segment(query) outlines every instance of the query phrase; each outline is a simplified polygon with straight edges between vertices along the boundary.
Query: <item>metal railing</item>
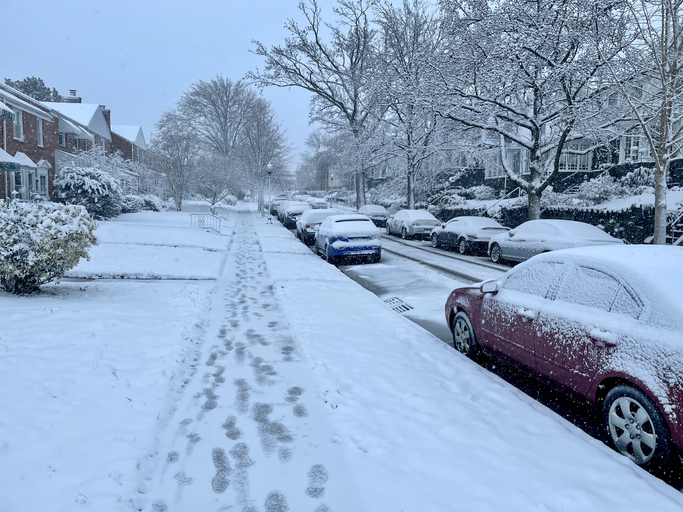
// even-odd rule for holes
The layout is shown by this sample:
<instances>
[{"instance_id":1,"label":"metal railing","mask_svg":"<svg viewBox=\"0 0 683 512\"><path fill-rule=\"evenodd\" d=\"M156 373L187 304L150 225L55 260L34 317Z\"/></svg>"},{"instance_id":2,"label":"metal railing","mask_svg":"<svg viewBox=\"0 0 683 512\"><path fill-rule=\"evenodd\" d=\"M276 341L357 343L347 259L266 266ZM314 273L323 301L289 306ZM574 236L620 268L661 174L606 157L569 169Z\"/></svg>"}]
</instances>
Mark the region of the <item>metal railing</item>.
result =
<instances>
[{"instance_id":1,"label":"metal railing","mask_svg":"<svg viewBox=\"0 0 683 512\"><path fill-rule=\"evenodd\" d=\"M669 235L667 235L667 239L671 240L673 245L677 246L683 244L683 230L681 226L683 223L683 210L677 216L667 223L667 233L672 233Z\"/></svg>"},{"instance_id":2,"label":"metal railing","mask_svg":"<svg viewBox=\"0 0 683 512\"><path fill-rule=\"evenodd\" d=\"M191 220L191 226L203 229L211 229L220 234L221 228L221 218L209 213L200 213L198 214L190 214Z\"/></svg>"},{"instance_id":3,"label":"metal railing","mask_svg":"<svg viewBox=\"0 0 683 512\"><path fill-rule=\"evenodd\" d=\"M517 193L517 200L510 205L511 206L518 203L523 198L522 193L524 192L521 187L517 187L501 198L490 206L485 209L483 214L488 215L489 210L493 209L496 206L503 201L509 198L514 194Z\"/></svg>"},{"instance_id":4,"label":"metal railing","mask_svg":"<svg viewBox=\"0 0 683 512\"><path fill-rule=\"evenodd\" d=\"M212 214L226 221L228 220L228 210L225 208L221 206L216 206L210 209L210 210Z\"/></svg>"}]
</instances>

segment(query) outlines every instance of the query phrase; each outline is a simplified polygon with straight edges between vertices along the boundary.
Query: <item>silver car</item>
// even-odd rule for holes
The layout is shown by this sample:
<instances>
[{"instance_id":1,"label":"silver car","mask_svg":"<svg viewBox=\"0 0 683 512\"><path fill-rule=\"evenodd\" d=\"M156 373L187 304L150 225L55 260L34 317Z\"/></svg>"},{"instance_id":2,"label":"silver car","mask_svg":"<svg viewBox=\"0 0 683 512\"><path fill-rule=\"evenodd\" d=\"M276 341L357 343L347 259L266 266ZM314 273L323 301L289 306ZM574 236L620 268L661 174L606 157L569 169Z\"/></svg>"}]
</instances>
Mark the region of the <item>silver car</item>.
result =
<instances>
[{"instance_id":1,"label":"silver car","mask_svg":"<svg viewBox=\"0 0 683 512\"><path fill-rule=\"evenodd\" d=\"M551 219L540 219L528 221L507 232L492 236L489 242L488 251L491 260L495 263L499 263L505 260L519 262L524 261L538 254L555 250L586 246L609 245L620 245L625 243L621 240L613 237L596 227L586 223L575 221Z\"/></svg>"},{"instance_id":2,"label":"silver car","mask_svg":"<svg viewBox=\"0 0 683 512\"><path fill-rule=\"evenodd\" d=\"M399 235L404 239L418 238L429 239L432 231L436 227L441 226L441 222L426 210L400 210L388 218L386 225L386 233Z\"/></svg>"}]
</instances>

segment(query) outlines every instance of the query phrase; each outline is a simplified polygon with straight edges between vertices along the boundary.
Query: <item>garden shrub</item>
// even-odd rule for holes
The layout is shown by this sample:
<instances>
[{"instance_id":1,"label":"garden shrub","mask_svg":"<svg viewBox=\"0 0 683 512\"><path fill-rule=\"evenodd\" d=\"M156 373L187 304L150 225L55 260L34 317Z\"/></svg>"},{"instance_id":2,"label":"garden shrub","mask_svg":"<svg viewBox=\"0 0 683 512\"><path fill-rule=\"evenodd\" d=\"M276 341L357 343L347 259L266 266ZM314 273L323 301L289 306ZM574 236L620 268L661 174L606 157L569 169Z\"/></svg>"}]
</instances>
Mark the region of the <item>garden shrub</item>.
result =
<instances>
[{"instance_id":1,"label":"garden shrub","mask_svg":"<svg viewBox=\"0 0 683 512\"><path fill-rule=\"evenodd\" d=\"M122 193L117 179L107 172L96 167L85 167L71 164L63 166L58 172L54 182L61 194L68 203L82 205L95 220L103 220L118 216L121 212L122 206Z\"/></svg>"},{"instance_id":2,"label":"garden shrub","mask_svg":"<svg viewBox=\"0 0 683 512\"><path fill-rule=\"evenodd\" d=\"M89 259L87 249L98 242L93 232L97 226L84 207L77 205L65 205L54 203L37 204L14 201L8 204L0 204L0 284L6 292L18 294L36 293L41 285L62 277L66 271L76 266L81 258Z\"/></svg>"}]
</instances>

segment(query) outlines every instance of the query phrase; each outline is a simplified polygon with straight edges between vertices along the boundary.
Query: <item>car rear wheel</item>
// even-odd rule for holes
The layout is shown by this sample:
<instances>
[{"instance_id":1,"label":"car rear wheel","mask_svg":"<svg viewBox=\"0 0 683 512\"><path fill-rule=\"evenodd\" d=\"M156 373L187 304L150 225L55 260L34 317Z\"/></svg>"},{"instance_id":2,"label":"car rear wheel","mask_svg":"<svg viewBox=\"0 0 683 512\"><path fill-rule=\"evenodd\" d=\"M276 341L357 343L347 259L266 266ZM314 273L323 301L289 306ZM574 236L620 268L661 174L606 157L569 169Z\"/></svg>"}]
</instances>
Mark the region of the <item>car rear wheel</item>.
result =
<instances>
[{"instance_id":1,"label":"car rear wheel","mask_svg":"<svg viewBox=\"0 0 683 512\"><path fill-rule=\"evenodd\" d=\"M469 357L473 357L478 352L478 345L474 331L470 320L467 314L460 310L456 315L453 321L452 328L453 342L455 349Z\"/></svg>"},{"instance_id":2,"label":"car rear wheel","mask_svg":"<svg viewBox=\"0 0 683 512\"><path fill-rule=\"evenodd\" d=\"M387 235L391 235L391 233L388 223L385 228L386 232Z\"/></svg>"},{"instance_id":3,"label":"car rear wheel","mask_svg":"<svg viewBox=\"0 0 683 512\"><path fill-rule=\"evenodd\" d=\"M465 238L460 238L458 244L458 252L463 255L467 254L468 250L467 242Z\"/></svg>"},{"instance_id":4,"label":"car rear wheel","mask_svg":"<svg viewBox=\"0 0 683 512\"><path fill-rule=\"evenodd\" d=\"M664 419L654 403L643 391L631 385L624 384L614 387L605 398L603 408L603 420L611 443L616 450L639 465L649 469L659 469L669 466L672 460L671 438Z\"/></svg>"},{"instance_id":5,"label":"car rear wheel","mask_svg":"<svg viewBox=\"0 0 683 512\"><path fill-rule=\"evenodd\" d=\"M432 247L437 248L439 248L440 245L438 241L438 237L436 233L435 233L431 235L431 243Z\"/></svg>"},{"instance_id":6,"label":"car rear wheel","mask_svg":"<svg viewBox=\"0 0 683 512\"><path fill-rule=\"evenodd\" d=\"M495 243L491 246L490 253L490 258L493 263L502 263L503 259L502 254L500 247L497 243Z\"/></svg>"},{"instance_id":7,"label":"car rear wheel","mask_svg":"<svg viewBox=\"0 0 683 512\"><path fill-rule=\"evenodd\" d=\"M401 238L405 240L407 240L409 237L406 228L402 228L401 234Z\"/></svg>"}]
</instances>

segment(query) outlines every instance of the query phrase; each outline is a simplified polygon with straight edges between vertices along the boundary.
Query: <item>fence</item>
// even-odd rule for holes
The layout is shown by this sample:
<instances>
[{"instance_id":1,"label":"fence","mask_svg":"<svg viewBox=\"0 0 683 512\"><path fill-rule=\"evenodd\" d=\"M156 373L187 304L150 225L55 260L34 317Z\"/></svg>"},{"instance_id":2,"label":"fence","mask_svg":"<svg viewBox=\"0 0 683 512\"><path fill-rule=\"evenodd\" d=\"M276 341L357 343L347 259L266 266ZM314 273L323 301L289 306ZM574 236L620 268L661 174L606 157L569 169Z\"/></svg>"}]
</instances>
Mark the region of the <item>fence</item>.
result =
<instances>
[{"instance_id":1,"label":"fence","mask_svg":"<svg viewBox=\"0 0 683 512\"><path fill-rule=\"evenodd\" d=\"M221 229L221 219L215 215L204 213L198 214L191 214L191 226L200 228L205 229L211 229L219 233Z\"/></svg>"}]
</instances>

